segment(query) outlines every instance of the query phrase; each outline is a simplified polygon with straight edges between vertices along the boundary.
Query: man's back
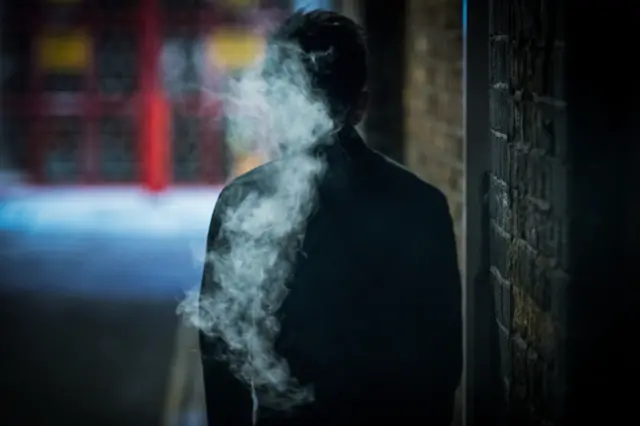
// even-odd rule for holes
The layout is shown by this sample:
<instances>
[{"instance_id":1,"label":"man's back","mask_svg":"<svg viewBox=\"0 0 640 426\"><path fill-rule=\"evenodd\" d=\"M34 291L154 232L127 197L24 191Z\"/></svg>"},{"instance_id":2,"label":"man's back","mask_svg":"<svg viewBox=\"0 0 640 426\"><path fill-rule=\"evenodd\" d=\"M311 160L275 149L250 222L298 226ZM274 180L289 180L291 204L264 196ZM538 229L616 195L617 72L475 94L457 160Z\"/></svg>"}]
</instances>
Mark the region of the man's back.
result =
<instances>
[{"instance_id":1,"label":"man's back","mask_svg":"<svg viewBox=\"0 0 640 426\"><path fill-rule=\"evenodd\" d=\"M275 350L287 360L294 377L304 384L313 384L316 401L291 413L265 412L259 424L270 425L301 424L330 424L345 421L361 423L377 420L390 423L419 420L443 425L450 423L453 398L461 373L461 348L460 285L452 223L445 198L439 191L365 146L354 130L343 130L335 144L322 152L327 163L327 171L318 186L317 208L308 221L303 245L299 251L288 287L290 291L279 312L281 329ZM231 376L225 364L212 357L219 344L201 336L209 424L222 426L249 425L251 420L251 397L249 389ZM222 194L213 217L208 246L213 248L221 215L249 193L266 191L275 164L270 164L258 168L231 183ZM202 293L210 292L210 275L205 268ZM278 167L285 167L292 158L279 160Z\"/></svg>"}]
</instances>

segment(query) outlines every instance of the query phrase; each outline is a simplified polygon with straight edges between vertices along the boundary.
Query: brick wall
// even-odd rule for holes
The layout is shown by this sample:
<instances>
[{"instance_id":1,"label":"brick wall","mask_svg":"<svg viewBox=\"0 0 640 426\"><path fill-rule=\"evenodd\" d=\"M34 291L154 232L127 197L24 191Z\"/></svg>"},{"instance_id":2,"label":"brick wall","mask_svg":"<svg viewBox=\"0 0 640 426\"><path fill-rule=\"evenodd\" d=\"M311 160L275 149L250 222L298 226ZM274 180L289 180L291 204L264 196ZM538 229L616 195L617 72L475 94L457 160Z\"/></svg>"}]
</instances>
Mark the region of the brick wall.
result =
<instances>
[{"instance_id":1,"label":"brick wall","mask_svg":"<svg viewBox=\"0 0 640 426\"><path fill-rule=\"evenodd\" d=\"M464 176L463 172L462 71L462 55L463 51L461 13L462 2L454 0L408 0L406 14L407 35L406 50L406 81L404 93L405 111L405 125L404 156L406 165L423 178L438 187L447 195L456 224L459 243L459 251L462 258L463 191ZM460 258L460 264L464 265L464 259Z\"/></svg>"},{"instance_id":2,"label":"brick wall","mask_svg":"<svg viewBox=\"0 0 640 426\"><path fill-rule=\"evenodd\" d=\"M564 333L568 276L568 238L567 187L568 167L564 87L564 39L559 23L561 16L560 2L551 0L493 0L491 6L490 31L490 134L492 149L492 174L490 179L491 253L491 273L500 338L502 367L509 410L509 424L528 425L555 424L560 417L563 387L563 359L561 337Z\"/></svg>"}]
</instances>

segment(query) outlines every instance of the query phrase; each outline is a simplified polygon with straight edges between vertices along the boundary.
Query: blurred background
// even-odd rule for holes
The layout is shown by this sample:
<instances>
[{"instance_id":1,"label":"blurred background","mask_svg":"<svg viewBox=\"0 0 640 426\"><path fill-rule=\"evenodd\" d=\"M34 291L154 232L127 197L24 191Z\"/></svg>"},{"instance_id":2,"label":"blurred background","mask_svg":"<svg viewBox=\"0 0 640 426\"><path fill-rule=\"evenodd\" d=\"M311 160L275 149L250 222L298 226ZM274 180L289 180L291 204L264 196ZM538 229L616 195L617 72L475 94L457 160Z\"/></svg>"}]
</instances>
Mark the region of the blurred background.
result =
<instances>
[{"instance_id":1,"label":"blurred background","mask_svg":"<svg viewBox=\"0 0 640 426\"><path fill-rule=\"evenodd\" d=\"M373 104L361 131L373 147L426 173L452 195L455 217L461 221L462 135L462 41L461 4L456 3L433 14L419 1L412 2L420 14L410 18L404 1L378 9L360 1L226 0L3 0L0 12L0 316L3 347L0 356L0 424L9 425L91 424L96 425L204 425L197 341L192 330L182 328L175 310L186 291L199 284L207 229L218 192L228 180L262 163L245 150L246 142L229 139L218 93L228 78L249 65L260 55L265 33L294 9L329 8L344 12L368 28L371 44ZM430 20L438 38L430 41L419 27ZM434 135L434 145L418 147L424 133ZM405 32L413 27L417 38L405 46ZM431 168L427 148L436 154ZM425 57L441 58L426 65ZM405 89L416 97L404 98Z\"/></svg>"},{"instance_id":2,"label":"blurred background","mask_svg":"<svg viewBox=\"0 0 640 426\"><path fill-rule=\"evenodd\" d=\"M263 162L247 151L248 142L228 137L219 94L230 76L245 69L261 52L266 32L295 8L331 8L360 21L368 33L372 103L360 130L368 143L441 189L447 196L456 229L465 294L465 356L463 414L467 425L499 424L498 417L518 426L575 424L587 406L590 420L608 424L635 404L633 392L615 392L617 380L639 370L630 355L628 326L639 313L636 281L611 275L636 272L640 250L640 206L633 182L640 182L636 57L613 52L631 52L633 3L620 0L589 4L575 0L468 0L336 0L1 0L0 15L0 424L10 426L88 425L203 426L204 417L196 335L181 325L175 309L187 290L199 285L206 232L217 195L225 182ZM598 49L604 37L619 49ZM615 395L616 402L608 406L606 395Z\"/></svg>"}]
</instances>

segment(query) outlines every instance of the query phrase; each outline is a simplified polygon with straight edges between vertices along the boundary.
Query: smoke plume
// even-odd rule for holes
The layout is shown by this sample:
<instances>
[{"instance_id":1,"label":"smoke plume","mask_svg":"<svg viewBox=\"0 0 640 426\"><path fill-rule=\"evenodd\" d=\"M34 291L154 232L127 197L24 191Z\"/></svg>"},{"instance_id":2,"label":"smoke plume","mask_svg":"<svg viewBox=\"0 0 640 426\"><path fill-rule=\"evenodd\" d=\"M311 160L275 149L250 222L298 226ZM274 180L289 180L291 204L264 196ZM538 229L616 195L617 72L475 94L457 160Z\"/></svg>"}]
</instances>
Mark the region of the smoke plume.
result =
<instances>
[{"instance_id":1,"label":"smoke plume","mask_svg":"<svg viewBox=\"0 0 640 426\"><path fill-rule=\"evenodd\" d=\"M281 328L275 313L287 295L287 287L296 253L302 244L307 220L316 204L316 183L325 170L324 161L310 153L315 144L328 142L336 130L323 98L315 92L308 72L309 66L319 66L332 52L311 57L305 54L295 45L287 43L270 43L263 61L251 69L245 71L231 82L224 96L229 126L227 136L251 143L251 149L266 158L281 159L271 164L268 187L273 189L267 193L252 193L224 213L218 237L228 242L228 248L223 252L208 252L205 262L212 262L217 291L200 299L197 293L190 294L180 306L179 311L187 321L211 337L224 340L227 347L222 356L234 374L251 388L254 399L254 423L257 416L257 406L286 410L311 401L313 397L313 388L301 386L291 374L287 362L274 351L274 344Z\"/></svg>"}]
</instances>

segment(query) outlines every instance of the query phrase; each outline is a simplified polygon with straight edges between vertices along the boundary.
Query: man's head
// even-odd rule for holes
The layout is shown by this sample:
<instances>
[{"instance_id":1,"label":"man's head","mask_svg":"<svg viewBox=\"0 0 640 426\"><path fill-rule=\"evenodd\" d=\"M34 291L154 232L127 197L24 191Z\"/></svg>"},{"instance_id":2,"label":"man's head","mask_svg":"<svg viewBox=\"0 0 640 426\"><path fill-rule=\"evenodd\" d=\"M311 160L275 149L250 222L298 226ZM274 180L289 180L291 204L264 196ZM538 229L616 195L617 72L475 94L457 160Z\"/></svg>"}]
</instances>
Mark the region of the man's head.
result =
<instances>
[{"instance_id":1,"label":"man's head","mask_svg":"<svg viewBox=\"0 0 640 426\"><path fill-rule=\"evenodd\" d=\"M285 44L297 46L302 54L304 67L310 78L312 89L319 91L327 103L334 119L354 125L360 121L366 109L368 94L366 90L367 70L367 52L364 31L361 26L345 16L331 11L317 10L308 12L296 12L287 19L274 31L269 40L270 49Z\"/></svg>"}]
</instances>

